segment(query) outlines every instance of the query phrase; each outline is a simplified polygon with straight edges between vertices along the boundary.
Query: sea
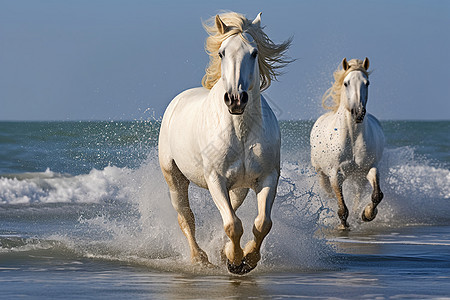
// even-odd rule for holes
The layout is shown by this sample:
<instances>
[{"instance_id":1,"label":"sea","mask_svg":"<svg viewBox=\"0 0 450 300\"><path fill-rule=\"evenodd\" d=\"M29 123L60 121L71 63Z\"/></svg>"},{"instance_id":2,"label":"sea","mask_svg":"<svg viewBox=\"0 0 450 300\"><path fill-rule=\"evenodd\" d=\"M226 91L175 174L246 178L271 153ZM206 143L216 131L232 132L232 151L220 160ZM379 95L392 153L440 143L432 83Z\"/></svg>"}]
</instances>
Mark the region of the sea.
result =
<instances>
[{"instance_id":1,"label":"sea","mask_svg":"<svg viewBox=\"0 0 450 300\"><path fill-rule=\"evenodd\" d=\"M450 299L450 121L381 121L386 137L386 146L380 166L381 188L384 194L376 219L368 224L360 219L362 208L369 203L371 190L368 183L359 206L349 215L350 231L338 231L337 200L327 197L320 187L309 159L309 134L313 121L280 121L282 136L281 175L272 214L273 226L262 247L262 259L255 270L244 276L230 274L221 260L220 251L226 241L219 213L207 191L191 184L189 196L196 219L198 243L207 252L214 267L191 265L188 245L179 227L157 159L157 143L160 123L157 119L115 122L0 122L0 299L379 299ZM250 193L238 213L244 224L243 244L251 238L251 229L256 213L255 193ZM344 195L351 209L356 187L350 182L344 182Z\"/></svg>"}]
</instances>

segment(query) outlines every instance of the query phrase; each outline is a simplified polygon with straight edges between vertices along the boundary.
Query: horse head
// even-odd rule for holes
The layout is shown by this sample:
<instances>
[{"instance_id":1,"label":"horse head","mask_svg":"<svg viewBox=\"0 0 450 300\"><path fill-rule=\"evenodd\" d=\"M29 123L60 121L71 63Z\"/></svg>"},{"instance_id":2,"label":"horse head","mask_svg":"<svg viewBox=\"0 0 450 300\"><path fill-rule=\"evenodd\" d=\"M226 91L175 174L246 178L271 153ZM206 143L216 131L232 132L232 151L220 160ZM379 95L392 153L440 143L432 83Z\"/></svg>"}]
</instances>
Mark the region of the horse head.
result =
<instances>
[{"instance_id":1,"label":"horse head","mask_svg":"<svg viewBox=\"0 0 450 300\"><path fill-rule=\"evenodd\" d=\"M233 34L223 41L219 49L218 54L221 60L221 78L225 90L224 101L227 106L230 113L235 115L239 115L243 113L249 100L248 92L255 88L259 89L259 76L258 53L258 48L256 42L250 34L244 32L240 34ZM217 14L215 21L217 28L222 35L233 29L225 24ZM255 26L260 26L260 13L251 24Z\"/></svg>"},{"instance_id":2,"label":"horse head","mask_svg":"<svg viewBox=\"0 0 450 300\"><path fill-rule=\"evenodd\" d=\"M360 123L363 122L366 112L366 106L368 98L368 88L369 84L368 75L369 62L368 58L365 58L361 66L352 64L353 60L348 63L345 57L342 62L342 66L345 71L350 71L346 76L343 81L343 90L346 92L341 94L343 98L345 107L351 114L356 123Z\"/></svg>"}]
</instances>

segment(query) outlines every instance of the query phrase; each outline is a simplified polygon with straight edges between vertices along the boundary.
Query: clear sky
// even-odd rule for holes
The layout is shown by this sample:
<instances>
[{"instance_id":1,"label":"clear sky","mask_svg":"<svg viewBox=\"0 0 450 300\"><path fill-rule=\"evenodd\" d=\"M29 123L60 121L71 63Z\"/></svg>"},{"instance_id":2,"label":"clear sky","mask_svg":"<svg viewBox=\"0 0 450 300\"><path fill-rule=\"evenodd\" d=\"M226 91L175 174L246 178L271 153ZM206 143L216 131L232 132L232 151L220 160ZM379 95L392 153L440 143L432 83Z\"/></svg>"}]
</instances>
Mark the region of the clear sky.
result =
<instances>
[{"instance_id":1,"label":"clear sky","mask_svg":"<svg viewBox=\"0 0 450 300\"><path fill-rule=\"evenodd\" d=\"M0 0L0 120L126 120L159 118L172 98L183 90L200 85L208 59L203 47L206 35L201 22L223 10L237 11L252 19L261 11L266 32L273 41L280 42L293 35L295 41L287 54L297 60L287 68L285 74L265 92L276 108L280 119L316 119L323 111L320 106L321 96L332 82L332 74L344 56L349 59L369 57L373 71L370 81L368 110L380 119L450 119L450 1L424 0L397 1L393 0L371 1L325 1L309 0L299 1L271 0L204 1L70 0Z\"/></svg>"}]
</instances>

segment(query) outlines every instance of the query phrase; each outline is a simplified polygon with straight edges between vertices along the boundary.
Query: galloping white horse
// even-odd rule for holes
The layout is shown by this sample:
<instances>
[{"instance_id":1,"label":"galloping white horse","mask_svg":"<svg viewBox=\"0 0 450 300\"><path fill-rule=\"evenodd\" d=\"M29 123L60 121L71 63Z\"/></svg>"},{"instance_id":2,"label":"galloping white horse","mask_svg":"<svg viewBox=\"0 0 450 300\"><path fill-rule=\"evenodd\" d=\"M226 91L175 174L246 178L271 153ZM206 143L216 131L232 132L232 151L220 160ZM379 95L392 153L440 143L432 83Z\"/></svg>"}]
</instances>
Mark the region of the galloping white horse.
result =
<instances>
[{"instance_id":1,"label":"galloping white horse","mask_svg":"<svg viewBox=\"0 0 450 300\"><path fill-rule=\"evenodd\" d=\"M330 196L334 193L338 201L338 215L341 222L339 229L348 229L348 210L344 201L342 189L343 181L348 177L353 177L357 182L358 190L355 198L354 209L358 206L359 198L365 182L364 176L369 181L373 189L371 203L366 206L362 213L362 221L373 221L377 213L377 206L383 197L380 187L377 165L382 156L385 141L383 132L379 121L371 114L366 114L366 106L368 97L369 73L369 61L366 57L364 61L355 59L348 61L344 58L342 62L342 68L334 72L335 83L324 95L322 101L324 108L333 110L321 116L315 123L310 134L311 148L311 161L319 176L321 185ZM334 106L327 106L325 102L330 97L334 102Z\"/></svg>"},{"instance_id":2,"label":"galloping white horse","mask_svg":"<svg viewBox=\"0 0 450 300\"><path fill-rule=\"evenodd\" d=\"M210 62L202 82L203 87L187 90L175 97L169 105L163 117L159 138L159 158L161 169L169 187L172 204L178 213L179 224L189 243L192 262L197 263L209 264L207 255L199 246L195 238L195 220L188 201L188 186L191 181L201 187L208 189L221 215L225 232L230 240L225 246L224 253L228 260L227 266L231 273L244 274L255 268L260 258L260 250L263 240L272 227L271 212L280 173L280 133L276 117L267 103L260 93L261 89L266 89L279 73L277 70L290 62L283 56L291 43L291 39L279 45L274 44L261 29L260 22L260 13L253 22L239 14L230 12L216 17L210 26L203 25L209 34L206 45L206 49L210 56ZM240 245L240 240L243 233L243 226L235 211L243 202L250 187L257 193L258 213L253 226L254 239L248 242L243 250Z\"/></svg>"}]
</instances>

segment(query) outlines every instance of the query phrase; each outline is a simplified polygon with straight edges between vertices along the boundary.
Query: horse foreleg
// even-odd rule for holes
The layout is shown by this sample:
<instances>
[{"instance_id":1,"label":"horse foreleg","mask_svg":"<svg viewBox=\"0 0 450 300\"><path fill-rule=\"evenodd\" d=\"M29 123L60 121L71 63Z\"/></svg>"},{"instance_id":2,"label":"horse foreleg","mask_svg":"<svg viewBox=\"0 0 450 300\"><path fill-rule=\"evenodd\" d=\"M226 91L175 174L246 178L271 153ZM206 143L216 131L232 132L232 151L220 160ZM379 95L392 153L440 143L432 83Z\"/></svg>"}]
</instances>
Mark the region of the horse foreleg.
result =
<instances>
[{"instance_id":1,"label":"horse foreleg","mask_svg":"<svg viewBox=\"0 0 450 300\"><path fill-rule=\"evenodd\" d=\"M374 167L370 169L370 170L366 177L370 183L373 189L371 200L371 204L370 202L365 208L362 214L362 220L366 222L372 221L376 216L378 211L377 208L378 204L380 203L383 198L383 194L380 188L379 181L379 176L378 169Z\"/></svg>"},{"instance_id":2,"label":"horse foreleg","mask_svg":"<svg viewBox=\"0 0 450 300\"><path fill-rule=\"evenodd\" d=\"M229 196L232 207L235 212L237 211L237 210L242 204L246 197L248 193L249 188L237 188L239 189L234 189L229 191ZM225 244L223 249L222 248L221 256L221 260L226 263L227 259L227 258L224 252Z\"/></svg>"},{"instance_id":3,"label":"horse foreleg","mask_svg":"<svg viewBox=\"0 0 450 300\"><path fill-rule=\"evenodd\" d=\"M178 214L178 221L181 229L188 241L191 252L191 261L194 263L201 263L206 265L210 265L207 255L199 246L195 238L195 220L194 215L190 207L188 197L188 190L189 182L187 178L183 175L173 161L171 169L162 169L165 178L169 186L169 190L172 204Z\"/></svg>"},{"instance_id":4,"label":"horse foreleg","mask_svg":"<svg viewBox=\"0 0 450 300\"><path fill-rule=\"evenodd\" d=\"M242 262L243 256L243 251L239 244L243 233L243 228L241 220L237 216L232 206L228 191L227 191L225 179L217 178L211 178L207 180L208 188L215 203L221 215L223 222L224 230L230 241L225 244L224 253L228 260L228 268L230 272L237 273L235 270L235 266L239 266Z\"/></svg>"},{"instance_id":5,"label":"horse foreleg","mask_svg":"<svg viewBox=\"0 0 450 300\"><path fill-rule=\"evenodd\" d=\"M255 190L257 195L258 210L258 214L254 222L253 231L254 239L247 243L244 249L244 260L242 268L242 273L246 273L254 269L261 258L260 251L261 246L264 239L270 231L272 226L271 211L276 194L278 179L278 171L274 170L269 176L267 176L263 182L257 186Z\"/></svg>"},{"instance_id":6,"label":"horse foreleg","mask_svg":"<svg viewBox=\"0 0 450 300\"><path fill-rule=\"evenodd\" d=\"M347 222L348 214L348 209L344 201L342 189L343 181L343 175L338 172L334 173L330 178L331 185L336 196L338 203L338 215L340 219L341 223L338 228L342 230L346 230L349 226Z\"/></svg>"}]
</instances>

